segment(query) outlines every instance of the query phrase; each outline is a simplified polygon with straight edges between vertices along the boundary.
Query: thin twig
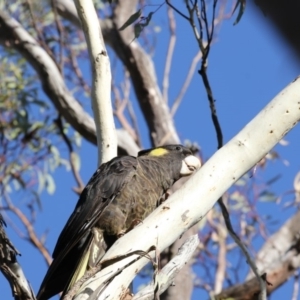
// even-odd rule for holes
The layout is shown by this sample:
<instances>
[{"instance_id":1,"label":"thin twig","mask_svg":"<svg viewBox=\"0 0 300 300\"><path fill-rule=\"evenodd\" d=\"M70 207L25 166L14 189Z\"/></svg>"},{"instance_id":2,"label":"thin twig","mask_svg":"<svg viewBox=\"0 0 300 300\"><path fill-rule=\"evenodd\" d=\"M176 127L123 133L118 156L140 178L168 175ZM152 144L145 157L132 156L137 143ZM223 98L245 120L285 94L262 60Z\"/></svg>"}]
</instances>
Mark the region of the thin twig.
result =
<instances>
[{"instance_id":1,"label":"thin twig","mask_svg":"<svg viewBox=\"0 0 300 300\"><path fill-rule=\"evenodd\" d=\"M191 26L195 37L198 44L199 48L203 55L205 51L205 48L203 44L203 39L202 26L201 22L199 22L200 30L200 34L195 24L194 19L194 14L195 8L191 8L189 4L188 0L186 0L186 6L188 10L190 18L189 17L189 22ZM198 18L199 20L199 15Z\"/></svg>"},{"instance_id":2,"label":"thin twig","mask_svg":"<svg viewBox=\"0 0 300 300\"><path fill-rule=\"evenodd\" d=\"M194 74L198 63L202 57L202 54L200 50L195 56L192 61L190 66L189 69L188 73L180 91L173 104L171 108L171 115L173 118L175 114L180 105L183 98L189 86Z\"/></svg>"},{"instance_id":3,"label":"thin twig","mask_svg":"<svg viewBox=\"0 0 300 300\"><path fill-rule=\"evenodd\" d=\"M167 104L168 100L168 95L169 81L169 77L171 66L174 51L176 42L176 32L175 34L176 28L176 24L173 12L173 9L169 6L167 6L168 19L169 23L170 38L167 52L165 66L163 79L162 88L163 99L164 99Z\"/></svg>"},{"instance_id":4,"label":"thin twig","mask_svg":"<svg viewBox=\"0 0 300 300\"><path fill-rule=\"evenodd\" d=\"M127 105L128 99L122 99L121 101L121 96L118 88L113 84L112 88L112 92L114 96L115 100L115 106L114 115L116 116L123 127L131 136L136 142L137 137L135 132L134 130L129 123L124 114L124 111Z\"/></svg>"},{"instance_id":5,"label":"thin twig","mask_svg":"<svg viewBox=\"0 0 300 300\"><path fill-rule=\"evenodd\" d=\"M293 294L291 300L295 300L299 299L299 271L297 271L299 270L295 271L294 279Z\"/></svg>"},{"instance_id":6,"label":"thin twig","mask_svg":"<svg viewBox=\"0 0 300 300\"><path fill-rule=\"evenodd\" d=\"M201 64L201 69L197 72L201 75L204 86L205 87L210 107L211 115L214 127L216 132L218 145L217 148L220 149L223 145L223 135L220 123L217 114L214 97L213 98L213 93L211 88L207 74L207 67L206 62Z\"/></svg>"},{"instance_id":7,"label":"thin twig","mask_svg":"<svg viewBox=\"0 0 300 300\"><path fill-rule=\"evenodd\" d=\"M65 133L63 129L63 126L61 116L59 115L54 121L57 126L62 137L66 144L69 151L70 163L72 172L78 186L72 189L78 194L80 194L84 188L85 186L81 178L76 166L75 158L75 154L72 143L68 137Z\"/></svg>"},{"instance_id":8,"label":"thin twig","mask_svg":"<svg viewBox=\"0 0 300 300\"><path fill-rule=\"evenodd\" d=\"M139 147L143 146L142 145L141 137L140 133L137 118L134 109L130 100L130 92L131 88L130 75L128 71L126 70L125 69L124 76L124 87L123 94L125 99L127 99L127 107L129 115L130 120L133 127L134 132L135 130L136 142Z\"/></svg>"},{"instance_id":9,"label":"thin twig","mask_svg":"<svg viewBox=\"0 0 300 300\"><path fill-rule=\"evenodd\" d=\"M201 14L199 8L196 1L192 8L188 0L187 0L185 1L189 14L189 21L194 33L195 37L203 56L201 66L199 73L200 74L205 88L209 103L211 112L212 119L216 132L217 136L218 150L223 146L223 136L221 127L218 118L216 110L215 102L212 91L207 74L207 61L211 45L213 39L214 29L214 23L216 7L218 1L214 0L213 5L213 9L211 30L209 30L209 26L207 16L206 8L206 4L205 0L201 0ZM254 273L259 281L261 293L260 292L259 298L262 300L266 299L266 283L263 277L259 276L258 270L255 263L252 259L247 249L234 231L230 219L229 214L221 196L218 201L224 218L227 229L233 239L239 246L246 257L249 264ZM204 24L207 42L205 48L203 44L202 32L202 20ZM194 22L194 12L196 14L201 32L200 36L196 26Z\"/></svg>"},{"instance_id":10,"label":"thin twig","mask_svg":"<svg viewBox=\"0 0 300 300\"><path fill-rule=\"evenodd\" d=\"M154 277L151 283L134 295L133 300L150 300L154 299L155 292L158 296L164 292L168 288L173 284L175 278L178 273L190 259L192 259L199 244L199 240L198 233L188 238L182 245L178 250L178 254L174 257L166 264L162 270L158 269L154 270ZM157 258L160 253L156 253Z\"/></svg>"},{"instance_id":11,"label":"thin twig","mask_svg":"<svg viewBox=\"0 0 300 300\"><path fill-rule=\"evenodd\" d=\"M169 0L166 0L167 5L169 6L181 16L188 21L189 21L189 18L185 15L179 10L174 6L171 4Z\"/></svg>"},{"instance_id":12,"label":"thin twig","mask_svg":"<svg viewBox=\"0 0 300 300\"><path fill-rule=\"evenodd\" d=\"M55 0L51 0L51 5L54 15L54 17L55 23L59 38L59 59L58 63L62 76L63 74L64 68L64 64L63 53L64 53L63 49L64 45L63 41L63 36L64 30L62 25L59 19L55 3L54 4Z\"/></svg>"},{"instance_id":13,"label":"thin twig","mask_svg":"<svg viewBox=\"0 0 300 300\"><path fill-rule=\"evenodd\" d=\"M247 261L259 282L260 288L260 292L261 290L259 297L260 300L264 300L267 299L266 283L264 278L260 275L257 267L254 261L251 257L246 247L240 239L233 229L230 219L229 214L225 205L221 197L218 201L219 206L220 205L227 229L230 235L240 248L244 254L247 260Z\"/></svg>"},{"instance_id":14,"label":"thin twig","mask_svg":"<svg viewBox=\"0 0 300 300\"><path fill-rule=\"evenodd\" d=\"M226 261L227 263L226 256L227 252L226 243L226 236L227 234L224 229L223 224L218 224L217 229L219 241L219 249L217 261L218 261L216 271L215 277L214 292L216 294L221 292L225 278L226 272Z\"/></svg>"},{"instance_id":15,"label":"thin twig","mask_svg":"<svg viewBox=\"0 0 300 300\"><path fill-rule=\"evenodd\" d=\"M33 13L32 9L31 0L26 0L27 5L28 9L31 19L32 25L36 32L40 43L43 48L52 59L53 61L59 69L61 73L61 71L55 59L55 57L53 53L46 42L44 38L43 34L39 28L38 27L35 20L36 20L36 18Z\"/></svg>"},{"instance_id":16,"label":"thin twig","mask_svg":"<svg viewBox=\"0 0 300 300\"><path fill-rule=\"evenodd\" d=\"M68 41L66 44L66 48L69 52L69 54L70 64L79 81L79 83L83 88L86 94L89 95L91 94L91 89L84 79L84 78L81 71L77 61L77 55L75 54L72 45L68 46Z\"/></svg>"}]
</instances>

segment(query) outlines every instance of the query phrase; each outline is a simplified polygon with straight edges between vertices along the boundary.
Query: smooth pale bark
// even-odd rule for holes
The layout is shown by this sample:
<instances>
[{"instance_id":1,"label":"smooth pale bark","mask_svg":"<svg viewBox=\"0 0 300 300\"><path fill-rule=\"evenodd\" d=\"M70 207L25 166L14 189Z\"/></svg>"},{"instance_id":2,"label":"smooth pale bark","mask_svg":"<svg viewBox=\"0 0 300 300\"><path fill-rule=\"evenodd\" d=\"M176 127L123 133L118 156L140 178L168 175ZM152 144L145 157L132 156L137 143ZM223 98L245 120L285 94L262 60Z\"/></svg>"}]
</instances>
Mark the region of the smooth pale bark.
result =
<instances>
[{"instance_id":1,"label":"smooth pale bark","mask_svg":"<svg viewBox=\"0 0 300 300\"><path fill-rule=\"evenodd\" d=\"M117 139L113 115L111 99L111 74L109 58L104 42L99 21L92 0L75 0L77 11L80 18L87 43L90 59L92 71L92 104L96 129L98 149L98 165L99 165L110 160L117 155Z\"/></svg>"},{"instance_id":2,"label":"smooth pale bark","mask_svg":"<svg viewBox=\"0 0 300 300\"><path fill-rule=\"evenodd\" d=\"M220 196L235 182L258 162L296 125L300 118L300 80L298 78L281 92L249 123L231 140L213 155L211 159L184 184L182 188L177 191L162 205L157 209L141 224L116 242L106 254L102 260L112 259L121 254L139 250L147 251L153 245L160 251L172 244L183 232L202 219L215 203ZM110 281L101 295L94 299L119 299L139 270L149 261L145 258L141 258L125 269L117 276ZM135 254L107 267L85 283L80 290L78 296L74 299L87 299L98 286L107 281L113 274L118 272L136 258ZM154 252L149 253L153 256Z\"/></svg>"}]
</instances>

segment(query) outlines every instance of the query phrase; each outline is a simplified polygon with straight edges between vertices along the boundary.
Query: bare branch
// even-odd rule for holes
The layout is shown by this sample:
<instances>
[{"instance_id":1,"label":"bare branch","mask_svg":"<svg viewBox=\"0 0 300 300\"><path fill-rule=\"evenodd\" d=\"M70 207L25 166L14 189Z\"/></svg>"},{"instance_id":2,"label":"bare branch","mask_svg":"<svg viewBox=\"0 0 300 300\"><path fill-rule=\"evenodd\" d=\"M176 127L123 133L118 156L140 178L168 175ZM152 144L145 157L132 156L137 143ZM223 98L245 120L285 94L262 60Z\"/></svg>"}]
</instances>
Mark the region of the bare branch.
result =
<instances>
[{"instance_id":1,"label":"bare branch","mask_svg":"<svg viewBox=\"0 0 300 300\"><path fill-rule=\"evenodd\" d=\"M115 103L115 108L114 113L125 130L131 135L134 140L137 140L137 136L136 133L129 123L127 119L124 114L125 109L128 104L129 100L128 98L121 99L121 96L119 90L116 86L117 85L113 85L112 90L113 95L114 93Z\"/></svg>"},{"instance_id":2,"label":"bare branch","mask_svg":"<svg viewBox=\"0 0 300 300\"><path fill-rule=\"evenodd\" d=\"M167 52L165 66L163 80L162 87L162 91L163 97L166 103L168 102L168 97L169 79L169 75L171 67L171 64L175 47L176 41L176 24L173 12L173 9L169 6L167 6L168 17L169 25L170 37L169 44Z\"/></svg>"},{"instance_id":3,"label":"bare branch","mask_svg":"<svg viewBox=\"0 0 300 300\"><path fill-rule=\"evenodd\" d=\"M178 253L158 274L156 280L158 284L158 293L161 294L171 285L172 285L179 270L190 260L198 246L199 242L198 233L188 238L179 249ZM148 285L139 292L133 297L133 300L152 300L154 296L154 281Z\"/></svg>"},{"instance_id":4,"label":"bare branch","mask_svg":"<svg viewBox=\"0 0 300 300\"><path fill-rule=\"evenodd\" d=\"M79 27L81 27L81 25L74 2L71 0L54 0L54 4L56 7L57 11L64 19L68 20L76 26Z\"/></svg>"},{"instance_id":5,"label":"bare branch","mask_svg":"<svg viewBox=\"0 0 300 300\"><path fill-rule=\"evenodd\" d=\"M63 48L64 32L63 27L59 19L55 3L54 4L55 0L51 0L51 7L53 11L55 23L56 25L56 29L58 33L59 39L59 58L58 65L61 73L63 74L64 66L64 58L63 60L64 53Z\"/></svg>"},{"instance_id":6,"label":"bare branch","mask_svg":"<svg viewBox=\"0 0 300 300\"><path fill-rule=\"evenodd\" d=\"M7 236L4 229L5 223L0 213L0 270L6 278L10 284L13 296L15 300L34 300L36 299L34 294L29 283L26 278L21 267L17 261L16 256L20 254L15 248Z\"/></svg>"},{"instance_id":7,"label":"bare branch","mask_svg":"<svg viewBox=\"0 0 300 300\"><path fill-rule=\"evenodd\" d=\"M294 282L293 292L291 300L295 300L299 299L299 271L297 271L299 270L295 271Z\"/></svg>"},{"instance_id":8,"label":"bare branch","mask_svg":"<svg viewBox=\"0 0 300 300\"><path fill-rule=\"evenodd\" d=\"M216 272L215 277L214 293L219 293L222 289L225 278L226 272L226 263L227 261L226 256L227 252L226 245L226 240L227 232L226 232L223 224L218 224L217 228L218 234L219 243L218 256L218 260Z\"/></svg>"},{"instance_id":9,"label":"bare branch","mask_svg":"<svg viewBox=\"0 0 300 300\"><path fill-rule=\"evenodd\" d=\"M170 3L170 0L166 0L166 2L168 5L169 6L181 16L188 21L189 21L189 17L183 14L183 13Z\"/></svg>"},{"instance_id":10,"label":"bare branch","mask_svg":"<svg viewBox=\"0 0 300 300\"><path fill-rule=\"evenodd\" d=\"M65 133L63 127L62 120L60 116L57 116L59 117L55 120L54 120L59 130L60 134L65 142L67 146L69 153L70 163L72 172L77 184L77 187L72 189L78 194L79 195L80 195L85 186L76 167L75 158L76 160L76 154L73 149L73 146L70 140L66 134Z\"/></svg>"},{"instance_id":11,"label":"bare branch","mask_svg":"<svg viewBox=\"0 0 300 300\"><path fill-rule=\"evenodd\" d=\"M75 3L83 28L88 47L92 71L92 84L92 105L96 127L98 150L98 165L108 161L117 155L117 141L111 101L111 74L109 58L104 42L101 29L95 9L92 1L82 0L76 0Z\"/></svg>"},{"instance_id":12,"label":"bare branch","mask_svg":"<svg viewBox=\"0 0 300 300\"><path fill-rule=\"evenodd\" d=\"M188 88L195 72L195 70L197 66L198 63L202 57L202 53L199 51L195 56L192 61L187 75L183 85L171 108L171 113L172 117L174 116Z\"/></svg>"},{"instance_id":13,"label":"bare branch","mask_svg":"<svg viewBox=\"0 0 300 300\"><path fill-rule=\"evenodd\" d=\"M52 258L49 252L41 241L38 237L34 229L34 227L25 214L10 201L7 194L4 194L4 197L7 203L7 207L1 207L1 209L6 210L8 210L15 214L19 219L26 229L28 237L25 238L41 253L45 260L48 266L52 262Z\"/></svg>"},{"instance_id":14,"label":"bare branch","mask_svg":"<svg viewBox=\"0 0 300 300\"><path fill-rule=\"evenodd\" d=\"M42 47L47 53L56 64L56 62L54 54L45 41L44 35L43 34L36 23L36 21L32 8L31 0L27 0L25 1L28 9L32 24L32 25L35 30L37 34L38 40Z\"/></svg>"}]
</instances>

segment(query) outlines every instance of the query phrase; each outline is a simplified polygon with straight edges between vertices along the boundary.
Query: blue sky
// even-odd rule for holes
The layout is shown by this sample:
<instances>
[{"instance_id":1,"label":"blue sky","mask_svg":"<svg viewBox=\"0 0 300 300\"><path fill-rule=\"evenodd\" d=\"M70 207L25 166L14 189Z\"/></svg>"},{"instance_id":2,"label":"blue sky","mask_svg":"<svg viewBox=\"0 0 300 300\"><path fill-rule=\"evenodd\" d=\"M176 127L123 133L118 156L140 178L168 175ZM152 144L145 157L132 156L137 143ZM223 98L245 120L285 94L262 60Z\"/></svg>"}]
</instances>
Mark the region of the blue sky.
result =
<instances>
[{"instance_id":1,"label":"blue sky","mask_svg":"<svg viewBox=\"0 0 300 300\"><path fill-rule=\"evenodd\" d=\"M208 73L216 102L217 110L224 137L224 144L228 141L237 133L278 93L299 74L299 64L291 50L287 46L286 42L275 34L272 28L266 25L263 14L255 12L249 5L239 25L233 26L234 18L223 23L210 54ZM175 118L176 127L182 141L186 139L199 143L206 161L216 150L217 146L216 136L210 116L209 107L200 76L196 73ZM70 188L75 185L73 177L62 168L56 171L54 175L56 182L56 191L54 195L42 194L43 208L37 219L37 231L40 235L49 229L46 244L51 253L58 236L77 201L77 197ZM289 161L288 167L281 160L273 163L259 176L269 179L276 174L282 174L281 179L271 188L274 193L281 194L288 190L292 190L293 180L300 167L299 154L299 138L300 130L298 125L286 137L289 143L287 147L279 146L275 147L281 157ZM197 51L197 45L188 24L181 18L176 15L177 25L177 41L170 78L170 103L175 98L183 82L192 59ZM21 240L12 229L8 228L7 232L12 241L22 254L19 261L23 269L36 292L46 271L46 265L37 250L28 243ZM165 19L165 6L153 18L154 22L161 27L161 32L157 34L156 49L153 57L157 70L158 80L161 84L168 37L167 23ZM97 162L96 147L84 141L80 150L81 160L81 175L86 183L95 170ZM272 227L274 231L294 211L290 210L282 211L282 207L274 204L260 203L259 208L262 214L270 214L279 221L277 226ZM274 293L271 300L288 299L292 292L292 280ZM11 299L11 293L8 283L0 275L1 299ZM145 124L138 111L138 119L140 120L142 137L144 147L149 147L148 135ZM208 298L203 292L196 290L192 299ZM259 249L262 241L256 241L255 248ZM89 72L88 68L84 67L85 72ZM59 205L60 211L55 210Z\"/></svg>"}]
</instances>

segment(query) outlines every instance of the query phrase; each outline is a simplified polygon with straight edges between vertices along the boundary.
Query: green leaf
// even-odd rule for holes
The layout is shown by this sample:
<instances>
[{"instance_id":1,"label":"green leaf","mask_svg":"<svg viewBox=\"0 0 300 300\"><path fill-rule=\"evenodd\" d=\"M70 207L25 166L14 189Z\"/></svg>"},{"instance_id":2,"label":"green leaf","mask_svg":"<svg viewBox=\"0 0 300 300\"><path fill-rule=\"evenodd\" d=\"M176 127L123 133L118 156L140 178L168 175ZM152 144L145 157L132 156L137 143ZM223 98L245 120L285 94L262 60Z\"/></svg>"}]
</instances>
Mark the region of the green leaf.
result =
<instances>
[{"instance_id":1,"label":"green leaf","mask_svg":"<svg viewBox=\"0 0 300 300\"><path fill-rule=\"evenodd\" d=\"M238 191L234 191L230 196L230 198L232 201L245 203L245 195L243 194Z\"/></svg>"},{"instance_id":2,"label":"green leaf","mask_svg":"<svg viewBox=\"0 0 300 300\"><path fill-rule=\"evenodd\" d=\"M13 140L15 139L19 136L21 132L20 128L16 128L11 130L7 133L7 137L9 140Z\"/></svg>"},{"instance_id":3,"label":"green leaf","mask_svg":"<svg viewBox=\"0 0 300 300\"><path fill-rule=\"evenodd\" d=\"M56 168L60 165L60 161L61 159L57 148L55 146L55 148L57 151L57 156L53 151L53 155L49 160L49 168L51 172L54 172Z\"/></svg>"},{"instance_id":4,"label":"green leaf","mask_svg":"<svg viewBox=\"0 0 300 300\"><path fill-rule=\"evenodd\" d=\"M234 184L234 185L239 186L245 186L247 182L245 178L241 177L243 178L238 179Z\"/></svg>"},{"instance_id":5,"label":"green leaf","mask_svg":"<svg viewBox=\"0 0 300 300\"><path fill-rule=\"evenodd\" d=\"M149 23L151 19L153 14L154 14L154 12L150 12L146 18L144 20L146 21L143 23L144 27L148 26Z\"/></svg>"},{"instance_id":6,"label":"green leaf","mask_svg":"<svg viewBox=\"0 0 300 300\"><path fill-rule=\"evenodd\" d=\"M54 157L58 157L59 159L60 155L59 151L57 147L53 145L51 145L50 150L50 151L53 155Z\"/></svg>"},{"instance_id":7,"label":"green leaf","mask_svg":"<svg viewBox=\"0 0 300 300\"><path fill-rule=\"evenodd\" d=\"M12 184L13 186L15 191L19 191L21 187L21 185L19 181L15 179L12 180Z\"/></svg>"},{"instance_id":8,"label":"green leaf","mask_svg":"<svg viewBox=\"0 0 300 300\"><path fill-rule=\"evenodd\" d=\"M144 26L138 23L134 25L134 32L135 38L138 38L144 27Z\"/></svg>"},{"instance_id":9,"label":"green leaf","mask_svg":"<svg viewBox=\"0 0 300 300\"><path fill-rule=\"evenodd\" d=\"M37 170L38 186L38 191L37 191L39 195L42 192L45 186L45 180L44 176L41 171Z\"/></svg>"},{"instance_id":10,"label":"green leaf","mask_svg":"<svg viewBox=\"0 0 300 300\"><path fill-rule=\"evenodd\" d=\"M270 179L266 182L266 185L270 185L274 183L279 180L282 176L283 175L279 174L275 176Z\"/></svg>"},{"instance_id":11,"label":"green leaf","mask_svg":"<svg viewBox=\"0 0 300 300\"><path fill-rule=\"evenodd\" d=\"M141 15L141 9L138 10L138 11L129 17L129 19L118 29L121 31L123 30L132 24L136 21L138 20L138 19Z\"/></svg>"},{"instance_id":12,"label":"green leaf","mask_svg":"<svg viewBox=\"0 0 300 300\"><path fill-rule=\"evenodd\" d=\"M56 188L55 183L53 178L50 174L46 174L45 178L46 180L46 188L47 192L51 195L54 194Z\"/></svg>"},{"instance_id":13,"label":"green leaf","mask_svg":"<svg viewBox=\"0 0 300 300\"><path fill-rule=\"evenodd\" d=\"M264 191L259 195L258 200L262 202L275 202L277 198L277 196L273 193L269 191Z\"/></svg>"},{"instance_id":14,"label":"green leaf","mask_svg":"<svg viewBox=\"0 0 300 300\"><path fill-rule=\"evenodd\" d=\"M50 108L50 107L46 102L39 100L34 99L32 102L32 103L42 107L45 108Z\"/></svg>"},{"instance_id":15,"label":"green leaf","mask_svg":"<svg viewBox=\"0 0 300 300\"><path fill-rule=\"evenodd\" d=\"M234 25L238 24L241 19L242 15L243 16L246 6L246 0L238 0L233 11L232 15L234 14L238 7L239 7L239 10L238 15L233 25Z\"/></svg>"},{"instance_id":16,"label":"green leaf","mask_svg":"<svg viewBox=\"0 0 300 300\"><path fill-rule=\"evenodd\" d=\"M249 210L249 206L247 202L246 196L238 191L234 191L230 196L230 200L232 201L232 204L230 204L230 209L233 210L241 210L244 212L250 211Z\"/></svg>"},{"instance_id":17,"label":"green leaf","mask_svg":"<svg viewBox=\"0 0 300 300\"><path fill-rule=\"evenodd\" d=\"M74 137L74 141L77 147L80 147L82 142L82 139L80 134L76 131L75 130Z\"/></svg>"},{"instance_id":18,"label":"green leaf","mask_svg":"<svg viewBox=\"0 0 300 300\"><path fill-rule=\"evenodd\" d=\"M42 205L41 200L37 192L33 190L32 193L33 196L35 201L36 201L37 204L40 210L42 209Z\"/></svg>"},{"instance_id":19,"label":"green leaf","mask_svg":"<svg viewBox=\"0 0 300 300\"><path fill-rule=\"evenodd\" d=\"M9 194L10 193L12 192L11 186L8 184L4 185L3 184L3 188L5 192Z\"/></svg>"}]
</instances>

